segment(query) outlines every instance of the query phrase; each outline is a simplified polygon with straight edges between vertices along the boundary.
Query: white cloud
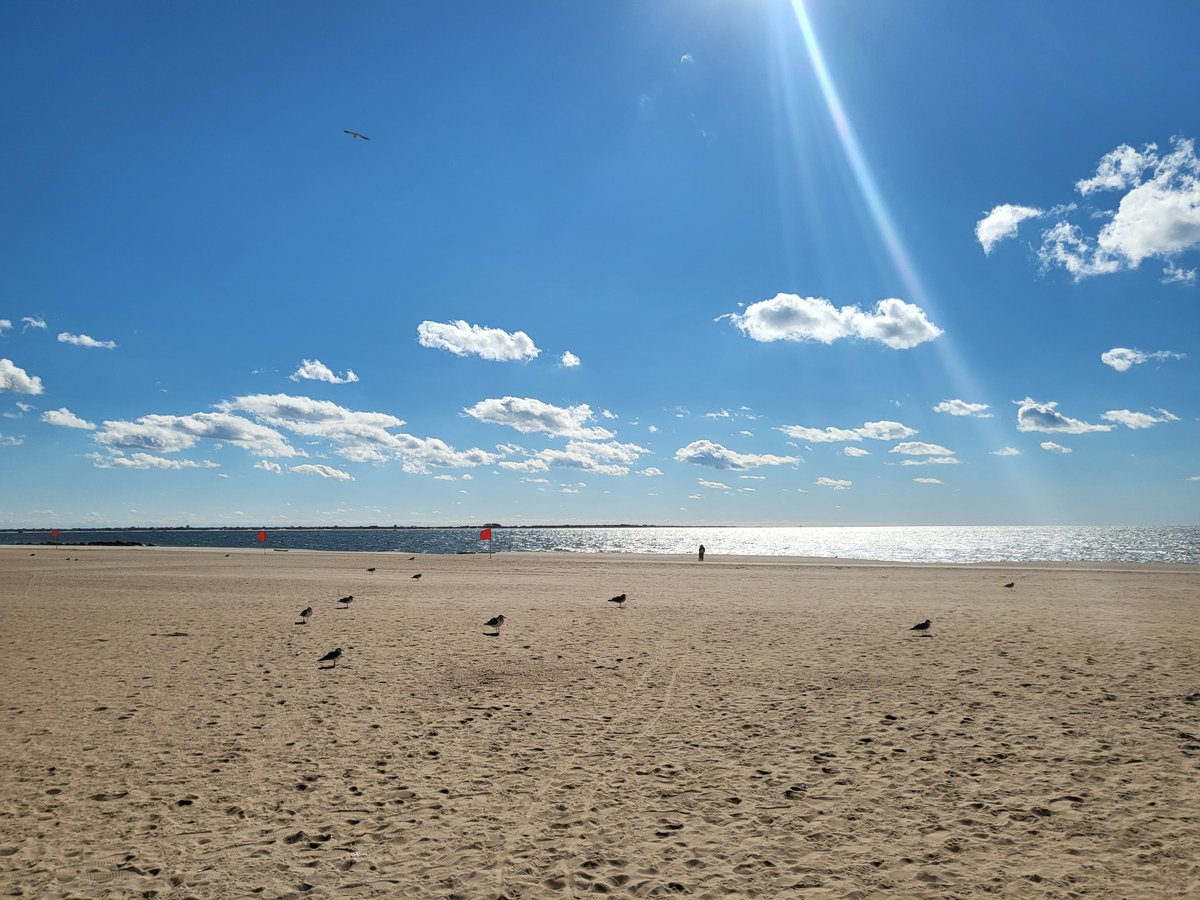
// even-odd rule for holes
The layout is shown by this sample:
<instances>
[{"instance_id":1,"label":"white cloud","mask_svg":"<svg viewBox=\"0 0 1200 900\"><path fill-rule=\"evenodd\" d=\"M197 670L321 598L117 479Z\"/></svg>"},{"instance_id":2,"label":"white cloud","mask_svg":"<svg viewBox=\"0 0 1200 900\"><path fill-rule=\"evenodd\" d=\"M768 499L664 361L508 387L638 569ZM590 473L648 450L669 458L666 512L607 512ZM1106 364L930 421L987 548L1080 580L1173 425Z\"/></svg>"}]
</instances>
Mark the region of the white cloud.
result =
<instances>
[{"instance_id":1,"label":"white cloud","mask_svg":"<svg viewBox=\"0 0 1200 900\"><path fill-rule=\"evenodd\" d=\"M29 328L40 329L45 329L47 326L45 320L39 317L31 316L26 316L21 318L24 324L23 331Z\"/></svg>"},{"instance_id":2,"label":"white cloud","mask_svg":"<svg viewBox=\"0 0 1200 900\"><path fill-rule=\"evenodd\" d=\"M243 418L223 413L198 413L185 416L163 415L147 415L132 421L104 421L103 428L94 435L94 440L105 447L121 449L137 449L171 453L191 448L202 438L226 442L262 456L273 457L289 457L301 455L283 436L276 431Z\"/></svg>"},{"instance_id":3,"label":"white cloud","mask_svg":"<svg viewBox=\"0 0 1200 900\"><path fill-rule=\"evenodd\" d=\"M85 334L75 334L63 332L57 335L57 341L64 343L89 348L112 349L116 348L117 344L113 341L109 340L103 341L95 339Z\"/></svg>"},{"instance_id":4,"label":"white cloud","mask_svg":"<svg viewBox=\"0 0 1200 900\"><path fill-rule=\"evenodd\" d=\"M1057 411L1057 402L1042 403L1027 397L1023 401L1013 401L1019 407L1017 413L1017 429L1022 432L1036 432L1078 434L1082 433L1112 431L1113 425L1095 425L1071 418Z\"/></svg>"},{"instance_id":5,"label":"white cloud","mask_svg":"<svg viewBox=\"0 0 1200 900\"><path fill-rule=\"evenodd\" d=\"M649 433L653 434L659 431L658 427L655 425L649 425L648 428Z\"/></svg>"},{"instance_id":6,"label":"white cloud","mask_svg":"<svg viewBox=\"0 0 1200 900\"><path fill-rule=\"evenodd\" d=\"M684 53L680 58L679 63L685 65L694 63L694 56L690 53Z\"/></svg>"},{"instance_id":7,"label":"white cloud","mask_svg":"<svg viewBox=\"0 0 1200 900\"><path fill-rule=\"evenodd\" d=\"M11 436L0 434L0 446L19 446L23 444L25 439L25 435L19 435Z\"/></svg>"},{"instance_id":8,"label":"white cloud","mask_svg":"<svg viewBox=\"0 0 1200 900\"><path fill-rule=\"evenodd\" d=\"M446 481L457 481L456 476L449 474L442 474L433 476L433 480Z\"/></svg>"},{"instance_id":9,"label":"white cloud","mask_svg":"<svg viewBox=\"0 0 1200 900\"><path fill-rule=\"evenodd\" d=\"M289 470L296 473L317 475L324 478L338 480L354 480L353 476L346 472L324 464L302 464L295 466L289 466Z\"/></svg>"},{"instance_id":10,"label":"white cloud","mask_svg":"<svg viewBox=\"0 0 1200 900\"><path fill-rule=\"evenodd\" d=\"M500 462L499 466L507 470L531 473L548 471L549 467L560 467L573 468L604 475L628 475L631 465L642 455L651 451L635 444L614 442L602 443L578 440L568 441L564 450L546 449L539 451L528 459L519 462L509 461Z\"/></svg>"},{"instance_id":11,"label":"white cloud","mask_svg":"<svg viewBox=\"0 0 1200 900\"><path fill-rule=\"evenodd\" d=\"M1161 415L1156 416L1146 413L1136 412L1125 409L1107 411L1101 416L1104 420L1125 426L1131 429L1144 429L1149 428L1156 424L1174 421L1179 421L1179 417L1165 410L1154 410Z\"/></svg>"},{"instance_id":12,"label":"white cloud","mask_svg":"<svg viewBox=\"0 0 1200 900\"><path fill-rule=\"evenodd\" d=\"M1153 359L1185 359L1186 354L1167 351L1146 352L1135 349L1116 347L1101 354L1101 361L1119 372L1128 371L1132 366L1141 364Z\"/></svg>"},{"instance_id":13,"label":"white cloud","mask_svg":"<svg viewBox=\"0 0 1200 900\"><path fill-rule=\"evenodd\" d=\"M1065 455L1073 452L1071 449L1063 446L1051 441L1040 442L1040 447L1046 451Z\"/></svg>"},{"instance_id":14,"label":"white cloud","mask_svg":"<svg viewBox=\"0 0 1200 900\"><path fill-rule=\"evenodd\" d=\"M691 443L677 450L674 458L679 461L689 462L723 470L735 470L739 471L766 465L793 465L804 462L801 458L792 456L778 456L767 454L742 454L707 440L699 440Z\"/></svg>"},{"instance_id":15,"label":"white cloud","mask_svg":"<svg viewBox=\"0 0 1200 900\"><path fill-rule=\"evenodd\" d=\"M606 419L614 420L618 418L618 415L607 409L601 409L601 416Z\"/></svg>"},{"instance_id":16,"label":"white cloud","mask_svg":"<svg viewBox=\"0 0 1200 900\"><path fill-rule=\"evenodd\" d=\"M899 465L906 466L945 465L956 465L961 464L959 460L952 456L930 456L930 457L919 459L905 459Z\"/></svg>"},{"instance_id":17,"label":"white cloud","mask_svg":"<svg viewBox=\"0 0 1200 900\"><path fill-rule=\"evenodd\" d=\"M541 352L530 337L523 332L508 333L500 329L469 324L462 320L446 323L424 321L418 327L420 346L437 349L443 349L460 356L475 354L486 360L497 361L510 361L536 358Z\"/></svg>"},{"instance_id":18,"label":"white cloud","mask_svg":"<svg viewBox=\"0 0 1200 900\"><path fill-rule=\"evenodd\" d=\"M40 377L36 376L31 376L23 369L15 365L10 359L0 358L0 390L32 395L41 394L44 389Z\"/></svg>"},{"instance_id":19,"label":"white cloud","mask_svg":"<svg viewBox=\"0 0 1200 900\"><path fill-rule=\"evenodd\" d=\"M955 452L940 445L930 443L914 441L899 443L888 452L906 455L927 455L948 456Z\"/></svg>"},{"instance_id":20,"label":"white cloud","mask_svg":"<svg viewBox=\"0 0 1200 900\"><path fill-rule=\"evenodd\" d=\"M991 212L977 222L975 232L977 239L982 246L985 254L989 254L995 245L1002 240L1017 236L1019 224L1026 219L1042 215L1042 210L1032 207L1009 204L1003 204L993 208Z\"/></svg>"},{"instance_id":21,"label":"white cloud","mask_svg":"<svg viewBox=\"0 0 1200 900\"><path fill-rule=\"evenodd\" d=\"M862 448L852 446L848 446L843 449L843 454L849 457L862 457L869 456L870 452Z\"/></svg>"},{"instance_id":22,"label":"white cloud","mask_svg":"<svg viewBox=\"0 0 1200 900\"><path fill-rule=\"evenodd\" d=\"M914 482L920 484L941 485L943 482L936 478L928 477L918 477L913 479Z\"/></svg>"},{"instance_id":23,"label":"white cloud","mask_svg":"<svg viewBox=\"0 0 1200 900\"><path fill-rule=\"evenodd\" d=\"M1021 451L1019 449L1008 446L1006 446L996 451L990 451L990 455L995 455L1001 457L1009 457L1021 455Z\"/></svg>"},{"instance_id":24,"label":"white cloud","mask_svg":"<svg viewBox=\"0 0 1200 900\"><path fill-rule=\"evenodd\" d=\"M484 423L506 425L524 433L543 432L554 436L580 438L594 440L605 440L613 437L613 433L601 427L588 427L584 424L594 418L590 407L586 404L564 408L551 405L533 398L520 398L509 396L497 399L485 399L462 412Z\"/></svg>"},{"instance_id":25,"label":"white cloud","mask_svg":"<svg viewBox=\"0 0 1200 900\"><path fill-rule=\"evenodd\" d=\"M854 337L879 341L894 349L909 349L936 338L944 332L931 323L919 307L894 298L879 301L872 312L865 312L856 306L835 307L826 299L780 293L771 299L750 304L742 314L731 313L717 318L727 318L751 339L762 342L785 340L797 342L816 341L827 344L842 338Z\"/></svg>"},{"instance_id":26,"label":"white cloud","mask_svg":"<svg viewBox=\"0 0 1200 900\"><path fill-rule=\"evenodd\" d=\"M763 481L767 480L766 476L758 475L739 475L739 480L748 480Z\"/></svg>"},{"instance_id":27,"label":"white cloud","mask_svg":"<svg viewBox=\"0 0 1200 900\"><path fill-rule=\"evenodd\" d=\"M847 490L852 487L853 482L849 480L842 480L834 479L822 476L817 479L814 483L819 486L826 487L836 490Z\"/></svg>"},{"instance_id":28,"label":"white cloud","mask_svg":"<svg viewBox=\"0 0 1200 900\"><path fill-rule=\"evenodd\" d=\"M52 425L63 427L86 430L96 430L96 425L81 418L64 407L59 409L45 411L42 415L42 421Z\"/></svg>"},{"instance_id":29,"label":"white cloud","mask_svg":"<svg viewBox=\"0 0 1200 900\"><path fill-rule=\"evenodd\" d=\"M640 475L646 477L659 477L664 475L664 472L660 469L656 467L650 466L637 473Z\"/></svg>"},{"instance_id":30,"label":"white cloud","mask_svg":"<svg viewBox=\"0 0 1200 900\"><path fill-rule=\"evenodd\" d=\"M11 330L13 327L11 320L5 319L0 319L0 334L7 330Z\"/></svg>"},{"instance_id":31,"label":"white cloud","mask_svg":"<svg viewBox=\"0 0 1200 900\"><path fill-rule=\"evenodd\" d=\"M1163 274L1160 280L1162 284L1184 284L1191 285L1196 283L1197 279L1197 273L1196 269L1184 269L1168 261L1164 266Z\"/></svg>"},{"instance_id":32,"label":"white cloud","mask_svg":"<svg viewBox=\"0 0 1200 900\"><path fill-rule=\"evenodd\" d=\"M90 454L95 468L117 468L147 470L151 469L168 470L179 470L189 468L218 468L217 464L207 460L197 462L192 460L182 459L170 459L142 452L136 452L129 456L119 455L112 455Z\"/></svg>"},{"instance_id":33,"label":"white cloud","mask_svg":"<svg viewBox=\"0 0 1200 900\"><path fill-rule=\"evenodd\" d=\"M701 478L697 480L700 486L710 489L719 490L731 490L730 486L723 483L710 481Z\"/></svg>"},{"instance_id":34,"label":"white cloud","mask_svg":"<svg viewBox=\"0 0 1200 900\"><path fill-rule=\"evenodd\" d=\"M1200 161L1196 157L1193 140L1174 136L1169 152L1160 153L1157 145L1151 143L1138 150L1123 144L1103 156L1093 176L1080 180L1074 186L1085 199L1102 192L1121 192L1114 212L1109 202L1104 208L1087 210L1104 223L1094 235L1062 217L1043 232L1038 256L1043 268L1062 267L1076 280L1138 267L1145 259L1163 259L1165 283L1191 283L1194 273L1175 262L1175 257L1200 246ZM1074 204L1051 209L1051 215L1073 211Z\"/></svg>"},{"instance_id":35,"label":"white cloud","mask_svg":"<svg viewBox=\"0 0 1200 900\"><path fill-rule=\"evenodd\" d=\"M933 407L933 411L959 417L966 416L973 416L983 418L990 418L993 414L986 412L989 408L988 404L966 402L960 399L947 399Z\"/></svg>"},{"instance_id":36,"label":"white cloud","mask_svg":"<svg viewBox=\"0 0 1200 900\"><path fill-rule=\"evenodd\" d=\"M885 420L865 423L859 428L845 429L828 426L823 429L795 425L781 426L776 429L793 438L811 443L834 442L856 442L866 439L888 441L902 439L917 434L916 430L897 422Z\"/></svg>"},{"instance_id":37,"label":"white cloud","mask_svg":"<svg viewBox=\"0 0 1200 900\"><path fill-rule=\"evenodd\" d=\"M283 469L280 464L264 459L254 464L253 468L258 469L276 474L282 474Z\"/></svg>"},{"instance_id":38,"label":"white cloud","mask_svg":"<svg viewBox=\"0 0 1200 900\"><path fill-rule=\"evenodd\" d=\"M303 380L312 380L321 381L333 384L344 384L357 382L360 378L349 368L343 376L339 376L319 360L303 359L299 367L288 379L295 381Z\"/></svg>"},{"instance_id":39,"label":"white cloud","mask_svg":"<svg viewBox=\"0 0 1200 900\"><path fill-rule=\"evenodd\" d=\"M580 366L581 362L580 358L570 351L566 351L561 355L559 365L562 367L567 368L571 368Z\"/></svg>"}]
</instances>

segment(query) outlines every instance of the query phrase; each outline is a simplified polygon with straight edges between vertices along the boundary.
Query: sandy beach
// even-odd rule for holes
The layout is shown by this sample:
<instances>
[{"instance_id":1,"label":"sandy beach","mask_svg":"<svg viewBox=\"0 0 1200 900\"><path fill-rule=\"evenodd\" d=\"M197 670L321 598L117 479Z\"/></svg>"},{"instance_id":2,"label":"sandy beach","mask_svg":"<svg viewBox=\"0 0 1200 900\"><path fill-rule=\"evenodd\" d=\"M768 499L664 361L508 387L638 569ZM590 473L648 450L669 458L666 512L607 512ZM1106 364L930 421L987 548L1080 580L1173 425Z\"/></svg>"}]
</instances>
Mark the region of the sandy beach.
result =
<instances>
[{"instance_id":1,"label":"sandy beach","mask_svg":"<svg viewBox=\"0 0 1200 900\"><path fill-rule=\"evenodd\" d=\"M30 897L699 897L1179 897L1200 894L1200 572L1194 567L1103 565L913 566L826 560L519 554L443 556L28 546L0 548L0 894ZM501 612L507 620L496 637L482 623ZM336 668L317 660L340 646ZM929 617L929 637L909 629ZM607 599L627 593L625 609Z\"/></svg>"}]
</instances>

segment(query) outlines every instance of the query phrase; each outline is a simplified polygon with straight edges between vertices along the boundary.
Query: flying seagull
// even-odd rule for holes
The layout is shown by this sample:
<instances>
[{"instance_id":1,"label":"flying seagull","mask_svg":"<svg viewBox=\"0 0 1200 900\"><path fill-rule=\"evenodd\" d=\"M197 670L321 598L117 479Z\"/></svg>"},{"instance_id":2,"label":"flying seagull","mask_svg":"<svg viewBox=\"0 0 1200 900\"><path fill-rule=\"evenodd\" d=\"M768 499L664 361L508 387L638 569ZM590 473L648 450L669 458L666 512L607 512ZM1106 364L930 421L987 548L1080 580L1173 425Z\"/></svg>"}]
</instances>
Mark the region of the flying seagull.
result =
<instances>
[{"instance_id":1,"label":"flying seagull","mask_svg":"<svg viewBox=\"0 0 1200 900\"><path fill-rule=\"evenodd\" d=\"M610 598L608 602L613 603L618 605L618 609L623 607L627 599L627 594L623 593L621 594Z\"/></svg>"},{"instance_id":2,"label":"flying seagull","mask_svg":"<svg viewBox=\"0 0 1200 900\"><path fill-rule=\"evenodd\" d=\"M341 657L343 653L342 649L339 647L329 652L319 659L318 662L330 662L333 664L326 668L332 668L336 667L337 662Z\"/></svg>"},{"instance_id":3,"label":"flying seagull","mask_svg":"<svg viewBox=\"0 0 1200 900\"><path fill-rule=\"evenodd\" d=\"M307 625L309 618L313 615L313 610L311 606L304 609L300 614L302 621L297 623Z\"/></svg>"},{"instance_id":4,"label":"flying seagull","mask_svg":"<svg viewBox=\"0 0 1200 900\"><path fill-rule=\"evenodd\" d=\"M498 636L502 625L503 625L506 620L505 616L501 614L493 617L484 623L485 627L493 628L495 633L491 636Z\"/></svg>"},{"instance_id":5,"label":"flying seagull","mask_svg":"<svg viewBox=\"0 0 1200 900\"><path fill-rule=\"evenodd\" d=\"M914 631L927 632L931 625L931 620L927 619L922 622L913 626L910 630Z\"/></svg>"},{"instance_id":6,"label":"flying seagull","mask_svg":"<svg viewBox=\"0 0 1200 900\"><path fill-rule=\"evenodd\" d=\"M370 140L371 139L362 134L355 131L345 130L343 132L355 138L366 140Z\"/></svg>"}]
</instances>

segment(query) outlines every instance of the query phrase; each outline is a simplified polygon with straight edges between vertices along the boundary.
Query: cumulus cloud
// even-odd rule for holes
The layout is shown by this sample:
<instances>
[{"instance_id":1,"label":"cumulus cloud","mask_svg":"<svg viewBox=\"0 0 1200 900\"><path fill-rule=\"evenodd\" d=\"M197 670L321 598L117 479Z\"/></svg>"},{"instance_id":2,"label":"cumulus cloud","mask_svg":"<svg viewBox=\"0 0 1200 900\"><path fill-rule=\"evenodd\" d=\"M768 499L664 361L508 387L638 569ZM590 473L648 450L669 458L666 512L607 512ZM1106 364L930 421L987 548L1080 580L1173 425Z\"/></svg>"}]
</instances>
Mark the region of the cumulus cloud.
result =
<instances>
[{"instance_id":1,"label":"cumulus cloud","mask_svg":"<svg viewBox=\"0 0 1200 900\"><path fill-rule=\"evenodd\" d=\"M521 461L504 461L499 463L500 468L521 472L535 473L548 471L552 467L562 467L578 469L598 474L616 476L629 474L630 466L641 456L651 451L632 443L609 442L605 443L582 440L571 440L563 450L544 449Z\"/></svg>"},{"instance_id":2,"label":"cumulus cloud","mask_svg":"<svg viewBox=\"0 0 1200 900\"><path fill-rule=\"evenodd\" d=\"M828 344L843 338L858 338L878 341L894 349L910 349L939 336L944 332L928 320L923 309L895 298L880 300L872 312L865 312L857 306L834 307L827 299L780 293L771 299L750 304L742 314L732 313L718 317L718 321L726 318L751 339L762 342L785 341L801 342L814 341Z\"/></svg>"},{"instance_id":3,"label":"cumulus cloud","mask_svg":"<svg viewBox=\"0 0 1200 900\"><path fill-rule=\"evenodd\" d=\"M570 351L566 351L561 355L559 365L562 367L567 368L571 368L580 366L581 362L580 358Z\"/></svg>"},{"instance_id":4,"label":"cumulus cloud","mask_svg":"<svg viewBox=\"0 0 1200 900\"><path fill-rule=\"evenodd\" d=\"M918 477L913 479L914 483L922 484L939 485L943 483L939 479L930 477Z\"/></svg>"},{"instance_id":5,"label":"cumulus cloud","mask_svg":"<svg viewBox=\"0 0 1200 900\"><path fill-rule=\"evenodd\" d=\"M843 449L843 454L849 457L864 457L870 455L870 452L862 448L852 446L848 446Z\"/></svg>"},{"instance_id":6,"label":"cumulus cloud","mask_svg":"<svg viewBox=\"0 0 1200 900\"><path fill-rule=\"evenodd\" d=\"M793 438L811 443L836 442L859 442L865 439L886 441L899 440L915 435L916 431L901 423L887 420L868 422L858 428L846 429L828 426L823 429L796 425L781 426L775 429Z\"/></svg>"},{"instance_id":7,"label":"cumulus cloud","mask_svg":"<svg viewBox=\"0 0 1200 900\"><path fill-rule=\"evenodd\" d=\"M991 212L977 222L975 231L976 237L983 248L985 254L989 254L995 245L1002 240L1017 236L1019 224L1026 219L1043 215L1042 210L1032 207L1009 204L1003 204L993 208Z\"/></svg>"},{"instance_id":8,"label":"cumulus cloud","mask_svg":"<svg viewBox=\"0 0 1200 900\"><path fill-rule=\"evenodd\" d=\"M740 471L767 465L795 465L803 462L802 458L791 456L779 456L767 454L747 454L739 453L707 440L697 440L677 450L674 458L679 461L688 462L717 469Z\"/></svg>"},{"instance_id":9,"label":"cumulus cloud","mask_svg":"<svg viewBox=\"0 0 1200 900\"><path fill-rule=\"evenodd\" d=\"M852 487L853 482L849 480L844 480L834 479L822 476L817 479L814 483L819 486L826 487L836 490L847 490Z\"/></svg>"},{"instance_id":10,"label":"cumulus cloud","mask_svg":"<svg viewBox=\"0 0 1200 900\"><path fill-rule=\"evenodd\" d=\"M324 464L300 464L302 465L289 466L289 470L296 473L316 475L324 478L338 480L346 480L350 481L354 480L353 476L346 472Z\"/></svg>"},{"instance_id":11,"label":"cumulus cloud","mask_svg":"<svg viewBox=\"0 0 1200 900\"><path fill-rule=\"evenodd\" d=\"M1154 409L1158 416L1145 413L1132 411L1125 409L1107 411L1101 416L1104 420L1133 429L1145 429L1157 424L1175 421L1179 421L1179 417L1166 410Z\"/></svg>"},{"instance_id":12,"label":"cumulus cloud","mask_svg":"<svg viewBox=\"0 0 1200 900\"><path fill-rule=\"evenodd\" d=\"M1061 454L1069 454L1073 452L1071 449L1051 441L1045 441L1040 443L1040 447L1046 451Z\"/></svg>"},{"instance_id":13,"label":"cumulus cloud","mask_svg":"<svg viewBox=\"0 0 1200 900\"><path fill-rule=\"evenodd\" d=\"M99 454L90 454L95 468L116 468L146 470L152 469L165 470L178 470L192 468L218 468L217 464L208 460L198 461L183 459L172 459L141 452L137 452L128 456L116 454L106 456Z\"/></svg>"},{"instance_id":14,"label":"cumulus cloud","mask_svg":"<svg viewBox=\"0 0 1200 900\"><path fill-rule=\"evenodd\" d=\"M1168 261L1164 266L1162 276L1159 281L1164 284L1180 284L1191 285L1196 283L1197 279L1197 273L1196 269L1184 269Z\"/></svg>"},{"instance_id":15,"label":"cumulus cloud","mask_svg":"<svg viewBox=\"0 0 1200 900\"><path fill-rule=\"evenodd\" d=\"M971 403L958 399L947 399L933 407L933 411L959 417L972 416L983 418L990 418L994 414L987 412L989 405L980 403Z\"/></svg>"},{"instance_id":16,"label":"cumulus cloud","mask_svg":"<svg viewBox=\"0 0 1200 900\"><path fill-rule=\"evenodd\" d=\"M419 344L424 347L446 350L458 356L477 355L486 360L497 361L512 361L536 358L541 352L527 334L521 331L509 333L499 329L469 324L461 319L453 322L443 323L424 321L418 326Z\"/></svg>"},{"instance_id":17,"label":"cumulus cloud","mask_svg":"<svg viewBox=\"0 0 1200 900\"><path fill-rule=\"evenodd\" d=\"M112 349L116 348L117 344L111 340L98 340L85 334L74 334L66 332L58 333L57 340L60 342L87 348Z\"/></svg>"},{"instance_id":18,"label":"cumulus cloud","mask_svg":"<svg viewBox=\"0 0 1200 900\"><path fill-rule=\"evenodd\" d=\"M637 473L638 474L645 477L659 477L664 475L664 472L657 467L649 466Z\"/></svg>"},{"instance_id":19,"label":"cumulus cloud","mask_svg":"<svg viewBox=\"0 0 1200 900\"><path fill-rule=\"evenodd\" d=\"M1017 413L1017 431L1074 434L1111 431L1114 426L1090 424L1067 416L1057 411L1057 402L1042 403L1027 397L1023 401L1013 401L1019 407Z\"/></svg>"},{"instance_id":20,"label":"cumulus cloud","mask_svg":"<svg viewBox=\"0 0 1200 900\"><path fill-rule=\"evenodd\" d=\"M0 446L19 446L23 444L25 439L25 435L8 435L0 434Z\"/></svg>"},{"instance_id":21,"label":"cumulus cloud","mask_svg":"<svg viewBox=\"0 0 1200 900\"><path fill-rule=\"evenodd\" d=\"M5 319L0 319L0 334L7 330L11 330L13 327L11 320Z\"/></svg>"},{"instance_id":22,"label":"cumulus cloud","mask_svg":"<svg viewBox=\"0 0 1200 900\"><path fill-rule=\"evenodd\" d=\"M343 376L339 376L319 360L303 359L299 367L288 379L295 381L304 380L312 380L321 381L333 384L344 384L357 382L359 378L353 371L348 369Z\"/></svg>"},{"instance_id":23,"label":"cumulus cloud","mask_svg":"<svg viewBox=\"0 0 1200 900\"><path fill-rule=\"evenodd\" d=\"M952 456L931 456L926 458L916 459L905 459L899 465L906 466L946 465L956 465L961 464L959 460Z\"/></svg>"},{"instance_id":24,"label":"cumulus cloud","mask_svg":"<svg viewBox=\"0 0 1200 900\"><path fill-rule=\"evenodd\" d=\"M990 455L995 455L1001 457L1009 457L1021 455L1021 451L1018 449L1010 446L1006 446L996 451L990 451Z\"/></svg>"},{"instance_id":25,"label":"cumulus cloud","mask_svg":"<svg viewBox=\"0 0 1200 900\"><path fill-rule=\"evenodd\" d=\"M237 416L222 413L197 413L185 416L163 415L147 415L132 421L104 421L102 429L94 435L94 440L103 446L115 449L134 449L168 453L190 449L202 438L230 443L261 456L272 457L289 457L301 455L278 431Z\"/></svg>"},{"instance_id":26,"label":"cumulus cloud","mask_svg":"<svg viewBox=\"0 0 1200 900\"><path fill-rule=\"evenodd\" d=\"M1185 359L1186 354L1169 351L1162 351L1146 352L1136 349L1116 347L1101 354L1101 361L1119 372L1126 372L1135 365L1141 364L1153 359Z\"/></svg>"},{"instance_id":27,"label":"cumulus cloud","mask_svg":"<svg viewBox=\"0 0 1200 900\"><path fill-rule=\"evenodd\" d=\"M1045 229L1037 255L1043 268L1061 267L1076 280L1136 268L1146 259L1161 259L1165 264L1163 281L1191 283L1195 273L1178 265L1175 257L1200 246L1200 162L1195 155L1194 140L1172 137L1170 149L1161 152L1156 144L1146 144L1140 151L1124 143L1102 157L1093 176L1077 181L1075 188L1085 200L1099 194L1117 194L1115 212L1109 199L1100 208L1089 207L1083 211L1092 215L1087 229L1062 217ZM1050 210L1050 215L1074 211L1074 203ZM1094 234L1090 222L1103 222ZM996 240L1008 235L1003 231Z\"/></svg>"},{"instance_id":28,"label":"cumulus cloud","mask_svg":"<svg viewBox=\"0 0 1200 900\"><path fill-rule=\"evenodd\" d=\"M722 490L731 490L730 486L720 482L709 481L699 477L698 482L701 486L709 489Z\"/></svg>"},{"instance_id":29,"label":"cumulus cloud","mask_svg":"<svg viewBox=\"0 0 1200 900\"><path fill-rule=\"evenodd\" d=\"M269 472L275 474L282 474L283 469L280 464L267 460L261 460L254 464L253 468Z\"/></svg>"},{"instance_id":30,"label":"cumulus cloud","mask_svg":"<svg viewBox=\"0 0 1200 900\"><path fill-rule=\"evenodd\" d=\"M39 317L31 316L22 317L22 323L24 323L22 331L24 331L30 328L39 329L45 329L47 326L45 320Z\"/></svg>"},{"instance_id":31,"label":"cumulus cloud","mask_svg":"<svg viewBox=\"0 0 1200 900\"><path fill-rule=\"evenodd\" d=\"M42 421L52 425L83 430L95 430L97 426L93 423L87 421L71 412L66 407L45 411L42 415Z\"/></svg>"},{"instance_id":32,"label":"cumulus cloud","mask_svg":"<svg viewBox=\"0 0 1200 900\"><path fill-rule=\"evenodd\" d=\"M893 447L889 452L917 456L925 455L948 456L955 452L940 445L930 443L913 441L911 442L903 442Z\"/></svg>"},{"instance_id":33,"label":"cumulus cloud","mask_svg":"<svg viewBox=\"0 0 1200 900\"><path fill-rule=\"evenodd\" d=\"M484 423L506 425L524 433L543 432L554 436L598 440L606 440L614 436L612 432L600 427L584 425L595 418L589 406L585 404L563 408L551 405L533 398L520 398L508 396L497 399L485 399L462 412Z\"/></svg>"},{"instance_id":34,"label":"cumulus cloud","mask_svg":"<svg viewBox=\"0 0 1200 900\"><path fill-rule=\"evenodd\" d=\"M0 358L0 390L32 395L41 394L44 390L40 377L36 376L31 376L23 369L15 365L10 359Z\"/></svg>"}]
</instances>

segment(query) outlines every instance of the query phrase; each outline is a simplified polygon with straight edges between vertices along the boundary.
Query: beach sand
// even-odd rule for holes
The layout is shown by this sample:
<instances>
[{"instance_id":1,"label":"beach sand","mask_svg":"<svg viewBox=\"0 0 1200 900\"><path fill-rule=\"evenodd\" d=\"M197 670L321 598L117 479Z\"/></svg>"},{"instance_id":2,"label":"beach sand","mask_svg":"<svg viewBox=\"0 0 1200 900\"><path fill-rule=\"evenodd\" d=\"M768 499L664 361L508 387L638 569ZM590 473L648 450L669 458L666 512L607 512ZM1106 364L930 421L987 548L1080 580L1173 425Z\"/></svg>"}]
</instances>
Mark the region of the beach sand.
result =
<instances>
[{"instance_id":1,"label":"beach sand","mask_svg":"<svg viewBox=\"0 0 1200 900\"><path fill-rule=\"evenodd\" d=\"M1200 896L1200 571L1195 567L1084 565L921 566L764 558L605 556L578 554L437 555L43 547L0 547L0 894L31 897L727 897ZM482 622L501 612L508 620L495 638ZM341 646L337 668L320 668L317 659ZM929 638L908 629L930 617ZM625 591L625 610L606 600ZM294 624L311 604L311 624Z\"/></svg>"}]
</instances>

